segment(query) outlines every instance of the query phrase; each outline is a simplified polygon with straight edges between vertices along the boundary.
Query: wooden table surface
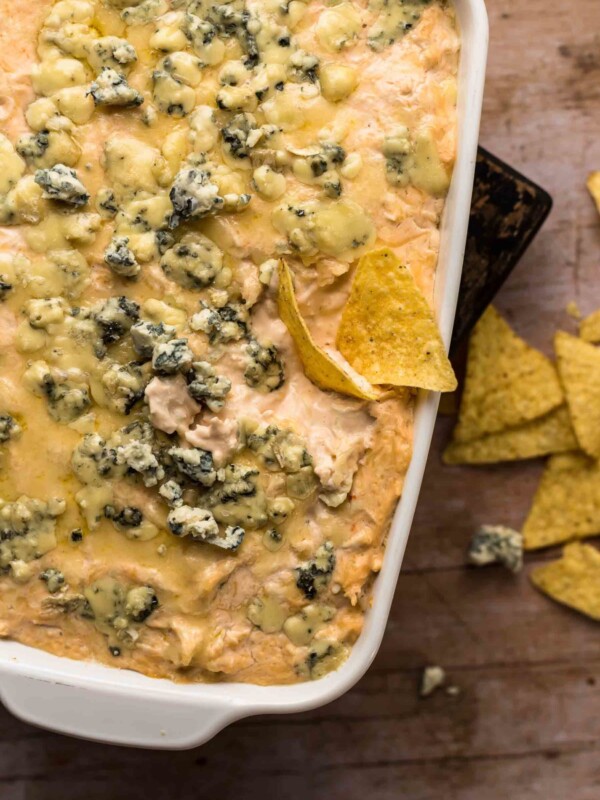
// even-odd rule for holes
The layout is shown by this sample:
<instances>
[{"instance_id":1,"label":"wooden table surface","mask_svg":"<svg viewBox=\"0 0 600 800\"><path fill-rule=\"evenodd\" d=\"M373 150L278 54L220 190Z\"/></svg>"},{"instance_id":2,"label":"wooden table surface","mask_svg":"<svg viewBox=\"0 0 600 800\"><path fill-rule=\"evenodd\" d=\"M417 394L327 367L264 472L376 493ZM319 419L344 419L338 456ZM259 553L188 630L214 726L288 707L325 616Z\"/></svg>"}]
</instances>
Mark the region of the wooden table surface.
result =
<instances>
[{"instance_id":1,"label":"wooden table surface","mask_svg":"<svg viewBox=\"0 0 600 800\"><path fill-rule=\"evenodd\" d=\"M311 798L398 800L598 800L600 796L600 627L538 596L528 583L527 572L536 559L528 557L525 572L517 578L499 569L476 570L465 568L465 545L479 522L521 526L540 473L539 463L483 469L443 468L439 456L450 429L450 420L440 418L417 515L384 644L373 668L352 692L319 711L286 718L255 718L234 725L202 748L182 753L143 752L82 742L34 729L0 710L0 800L164 800L214 797L220 800L270 797L291 800ZM600 0L488 0L491 26L491 49L481 143L548 189L556 200L553 214L498 299L498 305L529 340L549 353L552 332L559 326L573 327L564 306L574 298L586 313L600 305L600 224L583 186L588 169L600 168ZM455 698L440 692L423 701L417 691L421 667L429 662L442 664L462 692Z\"/></svg>"}]
</instances>

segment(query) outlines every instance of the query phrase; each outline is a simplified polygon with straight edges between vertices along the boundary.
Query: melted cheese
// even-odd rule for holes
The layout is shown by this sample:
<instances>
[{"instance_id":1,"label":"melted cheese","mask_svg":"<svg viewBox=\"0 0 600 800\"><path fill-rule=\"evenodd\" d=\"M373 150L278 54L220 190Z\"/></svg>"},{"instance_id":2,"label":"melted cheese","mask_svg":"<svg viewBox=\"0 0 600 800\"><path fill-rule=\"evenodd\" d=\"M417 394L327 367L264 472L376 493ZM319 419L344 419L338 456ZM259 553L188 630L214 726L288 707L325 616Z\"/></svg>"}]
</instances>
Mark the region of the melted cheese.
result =
<instances>
[{"instance_id":1,"label":"melted cheese","mask_svg":"<svg viewBox=\"0 0 600 800\"><path fill-rule=\"evenodd\" d=\"M387 529L410 460L413 401L408 391L372 405L321 390L307 379L288 332L278 317L272 282L278 257L285 255L293 267L300 306L316 341L334 356L335 333L358 255L377 245L391 246L430 297L439 243L438 225L455 153L456 74L459 44L452 7L436 0L280 3L275 0L237 0L225 6L203 0L169 3L165 0L42 0L14 5L0 34L0 396L0 558L0 616L4 635L63 655L100 661L176 680L233 680L267 684L316 679L342 663L360 632L374 574L380 569Z\"/></svg>"}]
</instances>

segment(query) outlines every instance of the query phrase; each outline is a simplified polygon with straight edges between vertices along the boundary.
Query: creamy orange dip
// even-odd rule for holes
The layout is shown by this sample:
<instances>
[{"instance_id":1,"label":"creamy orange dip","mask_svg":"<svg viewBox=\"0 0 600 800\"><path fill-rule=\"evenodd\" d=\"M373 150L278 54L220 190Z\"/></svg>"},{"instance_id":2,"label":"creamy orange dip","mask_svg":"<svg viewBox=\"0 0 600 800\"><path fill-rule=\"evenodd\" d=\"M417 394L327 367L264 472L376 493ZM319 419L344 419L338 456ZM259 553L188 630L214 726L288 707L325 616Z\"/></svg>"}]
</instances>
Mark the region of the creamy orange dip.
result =
<instances>
[{"instance_id":1,"label":"creamy orange dip","mask_svg":"<svg viewBox=\"0 0 600 800\"><path fill-rule=\"evenodd\" d=\"M0 39L0 635L53 652L178 680L288 683L319 677L342 663L360 633L374 578L381 566L390 517L400 495L411 452L413 394L408 389L371 403L321 390L309 380L277 308L277 259L285 256L294 273L300 308L316 341L339 361L334 338L357 258L377 246L391 246L429 298L438 254L438 229L455 153L455 102L459 41L453 8L443 0L341 0L237 0L219 5L206 0L38 0L29 4L0 1L4 21Z\"/></svg>"}]
</instances>

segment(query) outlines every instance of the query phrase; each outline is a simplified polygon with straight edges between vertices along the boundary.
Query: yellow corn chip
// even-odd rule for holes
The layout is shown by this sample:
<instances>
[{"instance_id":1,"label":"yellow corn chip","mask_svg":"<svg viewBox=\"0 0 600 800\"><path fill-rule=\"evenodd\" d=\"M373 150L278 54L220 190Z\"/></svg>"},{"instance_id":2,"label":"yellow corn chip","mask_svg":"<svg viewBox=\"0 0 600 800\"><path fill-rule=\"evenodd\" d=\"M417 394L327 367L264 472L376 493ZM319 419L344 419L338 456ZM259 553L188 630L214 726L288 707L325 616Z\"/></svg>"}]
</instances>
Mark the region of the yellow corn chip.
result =
<instances>
[{"instance_id":1,"label":"yellow corn chip","mask_svg":"<svg viewBox=\"0 0 600 800\"><path fill-rule=\"evenodd\" d=\"M585 341L593 343L600 343L600 310L597 310L581 321L579 328L579 336Z\"/></svg>"},{"instance_id":2,"label":"yellow corn chip","mask_svg":"<svg viewBox=\"0 0 600 800\"><path fill-rule=\"evenodd\" d=\"M366 380L361 383L348 373L315 343L300 313L294 290L292 274L287 264L282 259L279 263L279 280L278 307L281 318L295 343L307 377L321 388L334 391L362 399L375 400L381 396L381 392L368 384Z\"/></svg>"},{"instance_id":3,"label":"yellow corn chip","mask_svg":"<svg viewBox=\"0 0 600 800\"><path fill-rule=\"evenodd\" d=\"M600 552L591 545L573 543L565 546L561 559L535 568L530 575L531 582L540 590L556 601L572 608L596 620L600 620Z\"/></svg>"},{"instance_id":4,"label":"yellow corn chip","mask_svg":"<svg viewBox=\"0 0 600 800\"><path fill-rule=\"evenodd\" d=\"M554 341L559 375L566 397L574 430L581 447L585 452L596 459L600 458L600 350L593 345L562 331L556 333Z\"/></svg>"},{"instance_id":5,"label":"yellow corn chip","mask_svg":"<svg viewBox=\"0 0 600 800\"><path fill-rule=\"evenodd\" d=\"M559 543L600 533L600 465L582 453L569 453L552 457L547 464L523 529L524 545L526 549L538 549Z\"/></svg>"},{"instance_id":6,"label":"yellow corn chip","mask_svg":"<svg viewBox=\"0 0 600 800\"><path fill-rule=\"evenodd\" d=\"M457 383L442 340L428 303L416 285L410 271L400 263L391 249L382 249L363 256L358 263L349 298L345 306L337 336L337 347L354 369L372 383L421 388L436 391L454 391Z\"/></svg>"},{"instance_id":7,"label":"yellow corn chip","mask_svg":"<svg viewBox=\"0 0 600 800\"><path fill-rule=\"evenodd\" d=\"M470 339L466 378L458 422L453 435L454 441L467 442L514 427L543 416L564 402L563 394L555 368L549 359L521 339L493 307L489 307L476 326Z\"/></svg>"},{"instance_id":8,"label":"yellow corn chip","mask_svg":"<svg viewBox=\"0 0 600 800\"><path fill-rule=\"evenodd\" d=\"M520 426L485 436L479 439L467 442L451 442L443 454L443 461L448 464L486 464L529 459L555 453L561 453L576 450L578 446L566 406L561 406L543 417L526 423Z\"/></svg>"},{"instance_id":9,"label":"yellow corn chip","mask_svg":"<svg viewBox=\"0 0 600 800\"><path fill-rule=\"evenodd\" d=\"M596 171L589 174L587 181L587 187L595 202L600 214L600 172Z\"/></svg>"}]
</instances>

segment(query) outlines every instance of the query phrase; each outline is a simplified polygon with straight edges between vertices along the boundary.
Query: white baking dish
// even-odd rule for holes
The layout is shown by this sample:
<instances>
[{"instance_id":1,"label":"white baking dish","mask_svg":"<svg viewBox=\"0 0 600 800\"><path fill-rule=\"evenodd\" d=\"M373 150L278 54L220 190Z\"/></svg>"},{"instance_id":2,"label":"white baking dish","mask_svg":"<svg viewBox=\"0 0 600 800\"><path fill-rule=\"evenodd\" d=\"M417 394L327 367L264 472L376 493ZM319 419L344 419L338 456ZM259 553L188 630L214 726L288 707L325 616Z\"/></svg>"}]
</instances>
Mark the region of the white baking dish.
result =
<instances>
[{"instance_id":1,"label":"white baking dish","mask_svg":"<svg viewBox=\"0 0 600 800\"><path fill-rule=\"evenodd\" d=\"M297 712L319 706L338 698L358 681L372 662L383 636L419 492L435 420L439 395L422 395L417 412L413 456L402 497L393 520L382 571L376 581L373 606L366 619L364 630L346 663L339 670L318 681L291 686L262 687L227 683L215 685L179 685L123 670L62 658L10 641L0 642L0 695L7 708L26 721L67 734L114 743L155 748L186 748L202 744L232 721L255 714ZM475 164L487 50L488 30L484 0L455 0L462 37L462 52L459 76L459 141L456 165L443 221L435 301L440 327L446 343L450 340L462 268Z\"/></svg>"}]
</instances>

